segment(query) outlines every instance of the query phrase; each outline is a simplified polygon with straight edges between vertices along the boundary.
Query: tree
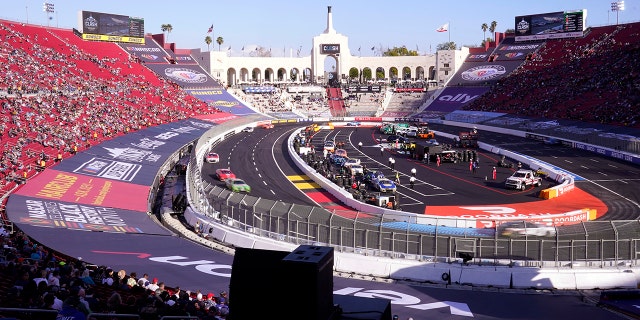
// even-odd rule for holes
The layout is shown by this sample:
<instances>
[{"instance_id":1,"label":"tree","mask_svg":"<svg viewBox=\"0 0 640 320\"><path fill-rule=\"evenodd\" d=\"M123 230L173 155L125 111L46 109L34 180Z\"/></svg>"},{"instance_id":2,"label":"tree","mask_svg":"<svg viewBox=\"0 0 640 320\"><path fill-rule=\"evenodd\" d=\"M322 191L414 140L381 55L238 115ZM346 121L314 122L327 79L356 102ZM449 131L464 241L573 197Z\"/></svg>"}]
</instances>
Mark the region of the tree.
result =
<instances>
[{"instance_id":1,"label":"tree","mask_svg":"<svg viewBox=\"0 0 640 320\"><path fill-rule=\"evenodd\" d=\"M210 51L210 45L213 41L211 37L210 36L206 36L204 40L208 47L208 51Z\"/></svg>"},{"instance_id":2,"label":"tree","mask_svg":"<svg viewBox=\"0 0 640 320\"><path fill-rule=\"evenodd\" d=\"M223 38L219 36L218 38L217 36L216 42L219 46L219 52L220 50L221 43L222 44L224 43L224 39Z\"/></svg>"},{"instance_id":3,"label":"tree","mask_svg":"<svg viewBox=\"0 0 640 320\"><path fill-rule=\"evenodd\" d=\"M488 30L489 26L488 27L487 23L483 23L481 26L481 28L483 32L483 39L487 39L486 38L486 31ZM483 40L484 43L485 40Z\"/></svg>"},{"instance_id":4,"label":"tree","mask_svg":"<svg viewBox=\"0 0 640 320\"><path fill-rule=\"evenodd\" d=\"M372 76L372 70L369 68L367 67L362 70L363 79L364 78L366 80L371 80Z\"/></svg>"},{"instance_id":5,"label":"tree","mask_svg":"<svg viewBox=\"0 0 640 320\"><path fill-rule=\"evenodd\" d=\"M497 23L496 21L492 21L490 25L489 30L490 31L493 36L494 34L494 42L495 40L495 33L494 33L497 27Z\"/></svg>"},{"instance_id":6,"label":"tree","mask_svg":"<svg viewBox=\"0 0 640 320\"><path fill-rule=\"evenodd\" d=\"M418 52L414 50L408 50L405 45L401 47L394 47L382 53L382 56L418 56Z\"/></svg>"},{"instance_id":7,"label":"tree","mask_svg":"<svg viewBox=\"0 0 640 320\"><path fill-rule=\"evenodd\" d=\"M359 76L359 70L357 68L353 67L349 69L349 78L353 79L357 79Z\"/></svg>"},{"instance_id":8,"label":"tree","mask_svg":"<svg viewBox=\"0 0 640 320\"><path fill-rule=\"evenodd\" d=\"M455 42L443 42L445 43L438 44L436 48L438 51L441 50L456 50L456 46Z\"/></svg>"},{"instance_id":9,"label":"tree","mask_svg":"<svg viewBox=\"0 0 640 320\"><path fill-rule=\"evenodd\" d=\"M168 34L171 33L172 29L172 25L170 24L162 24L161 27L162 33L167 32L166 39L168 42Z\"/></svg>"}]
</instances>

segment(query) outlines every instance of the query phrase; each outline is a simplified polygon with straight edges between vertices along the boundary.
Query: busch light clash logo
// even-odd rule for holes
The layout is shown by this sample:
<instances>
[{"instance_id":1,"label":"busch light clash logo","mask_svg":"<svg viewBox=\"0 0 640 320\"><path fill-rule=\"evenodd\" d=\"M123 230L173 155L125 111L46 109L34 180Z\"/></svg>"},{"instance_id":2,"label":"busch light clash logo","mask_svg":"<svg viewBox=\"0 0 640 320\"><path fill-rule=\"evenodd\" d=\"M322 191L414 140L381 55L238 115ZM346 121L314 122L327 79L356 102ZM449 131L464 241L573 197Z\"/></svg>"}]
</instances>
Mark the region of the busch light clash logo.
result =
<instances>
[{"instance_id":1,"label":"busch light clash logo","mask_svg":"<svg viewBox=\"0 0 640 320\"><path fill-rule=\"evenodd\" d=\"M168 68L164 71L166 76L177 81L187 83L204 83L207 81L207 77L205 74L196 72L192 70L185 68Z\"/></svg>"},{"instance_id":2,"label":"busch light clash logo","mask_svg":"<svg viewBox=\"0 0 640 320\"><path fill-rule=\"evenodd\" d=\"M93 18L92 14L89 14L89 18L88 16L84 21L84 28L83 32L86 33L96 33L98 30L98 20L94 18Z\"/></svg>"},{"instance_id":3,"label":"busch light clash logo","mask_svg":"<svg viewBox=\"0 0 640 320\"><path fill-rule=\"evenodd\" d=\"M517 22L516 25L516 30L518 34L527 34L530 30L530 23L525 20L523 16L521 20L522 21Z\"/></svg>"},{"instance_id":4,"label":"busch light clash logo","mask_svg":"<svg viewBox=\"0 0 640 320\"><path fill-rule=\"evenodd\" d=\"M482 81L491 80L499 77L506 73L504 66L498 65L486 65L474 67L462 72L461 76L464 80L469 81Z\"/></svg>"}]
</instances>

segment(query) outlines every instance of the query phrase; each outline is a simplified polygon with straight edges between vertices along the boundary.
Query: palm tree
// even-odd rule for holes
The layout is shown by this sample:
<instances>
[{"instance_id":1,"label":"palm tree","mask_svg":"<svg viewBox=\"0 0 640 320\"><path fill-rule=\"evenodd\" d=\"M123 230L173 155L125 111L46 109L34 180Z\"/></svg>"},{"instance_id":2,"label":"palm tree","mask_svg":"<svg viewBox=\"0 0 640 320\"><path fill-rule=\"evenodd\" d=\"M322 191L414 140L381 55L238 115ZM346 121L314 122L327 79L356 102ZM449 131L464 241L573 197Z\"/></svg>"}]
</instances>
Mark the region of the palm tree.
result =
<instances>
[{"instance_id":1,"label":"palm tree","mask_svg":"<svg viewBox=\"0 0 640 320\"><path fill-rule=\"evenodd\" d=\"M483 32L483 44L486 40L486 32L489 27L486 22L481 25L481 28Z\"/></svg>"},{"instance_id":2,"label":"palm tree","mask_svg":"<svg viewBox=\"0 0 640 320\"><path fill-rule=\"evenodd\" d=\"M216 42L219 46L219 52L220 50L221 43L222 44L224 43L224 39L223 38L219 36L218 38L217 36Z\"/></svg>"},{"instance_id":3,"label":"palm tree","mask_svg":"<svg viewBox=\"0 0 640 320\"><path fill-rule=\"evenodd\" d=\"M204 40L208 47L208 51L210 51L210 45L213 41L211 37L210 36L206 36Z\"/></svg>"},{"instance_id":4,"label":"palm tree","mask_svg":"<svg viewBox=\"0 0 640 320\"><path fill-rule=\"evenodd\" d=\"M489 30L494 36L494 42L495 40L495 33L494 33L496 29L497 25L497 22L496 21L492 21L490 25Z\"/></svg>"},{"instance_id":5,"label":"palm tree","mask_svg":"<svg viewBox=\"0 0 640 320\"><path fill-rule=\"evenodd\" d=\"M171 33L172 29L172 25L170 24L162 24L161 27L162 33L167 32L166 39L167 41L168 39L168 34Z\"/></svg>"}]
</instances>

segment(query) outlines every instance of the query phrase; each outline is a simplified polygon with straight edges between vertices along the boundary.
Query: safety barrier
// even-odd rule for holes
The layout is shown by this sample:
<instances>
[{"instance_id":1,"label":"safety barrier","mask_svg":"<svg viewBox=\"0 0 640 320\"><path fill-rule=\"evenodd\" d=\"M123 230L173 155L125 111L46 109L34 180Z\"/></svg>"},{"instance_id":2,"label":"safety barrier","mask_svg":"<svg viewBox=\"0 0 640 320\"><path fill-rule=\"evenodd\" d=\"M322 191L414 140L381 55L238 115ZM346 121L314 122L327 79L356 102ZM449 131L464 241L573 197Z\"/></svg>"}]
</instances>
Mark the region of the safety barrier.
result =
<instances>
[{"instance_id":1,"label":"safety barrier","mask_svg":"<svg viewBox=\"0 0 640 320\"><path fill-rule=\"evenodd\" d=\"M544 239L523 237L519 239L487 238L470 239L465 236L451 236L439 233L437 227L444 224L443 220L437 220L434 234L416 233L407 229L388 229L381 227L389 218L411 220L407 213L397 214L383 211L377 219L356 219L342 225L338 216L319 208L311 208L232 193L218 187L205 184L200 178L200 166L195 165L212 144L237 130L229 127L214 128L206 143L198 143L188 170L188 191L197 197L191 197L193 211L187 210L185 217L211 225L210 236L219 241L238 246L280 250L290 250L300 244L329 245L336 249L335 270L395 279L408 279L446 284L452 283L527 289L532 288L565 289L588 288L634 288L638 282L636 270L638 261L636 252L640 252L640 239L633 238L640 221L595 222L581 225L584 234L565 239L557 238ZM611 239L597 239L589 235L606 232L614 233ZM471 240L470 248L459 248L457 239ZM468 261L459 257L460 250L472 253ZM597 281L590 277L596 269L605 271L596 275ZM592 214L581 209L579 214ZM505 258L514 256L526 258Z\"/></svg>"}]
</instances>

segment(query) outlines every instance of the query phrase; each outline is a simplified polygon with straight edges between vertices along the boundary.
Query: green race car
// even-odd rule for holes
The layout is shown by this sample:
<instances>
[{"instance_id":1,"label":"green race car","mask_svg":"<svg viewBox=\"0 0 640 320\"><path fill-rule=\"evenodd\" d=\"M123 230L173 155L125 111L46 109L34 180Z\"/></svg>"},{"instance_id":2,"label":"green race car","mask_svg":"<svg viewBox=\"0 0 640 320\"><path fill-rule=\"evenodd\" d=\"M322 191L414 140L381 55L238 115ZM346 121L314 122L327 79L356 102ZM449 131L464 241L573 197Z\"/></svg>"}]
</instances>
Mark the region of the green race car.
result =
<instances>
[{"instance_id":1,"label":"green race car","mask_svg":"<svg viewBox=\"0 0 640 320\"><path fill-rule=\"evenodd\" d=\"M230 190L234 192L250 192L251 188L244 180L235 178L230 178L225 180L226 187Z\"/></svg>"}]
</instances>

